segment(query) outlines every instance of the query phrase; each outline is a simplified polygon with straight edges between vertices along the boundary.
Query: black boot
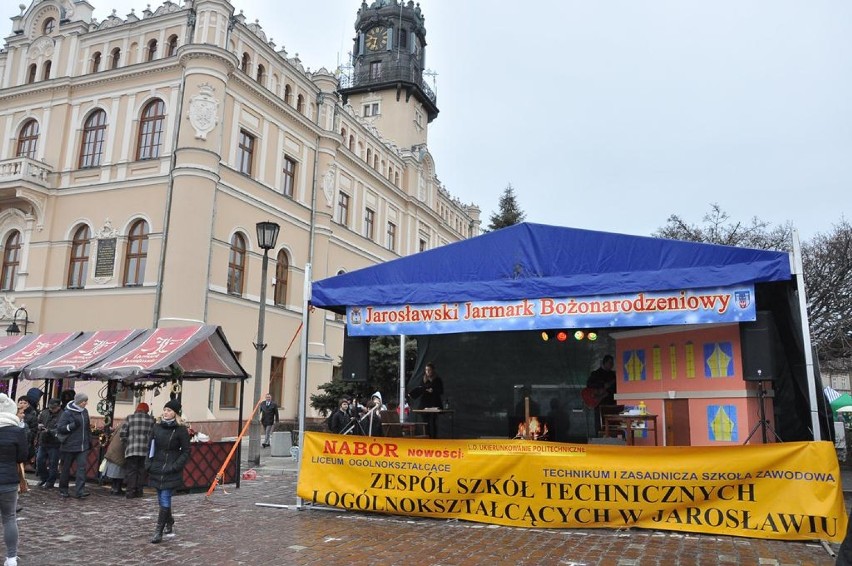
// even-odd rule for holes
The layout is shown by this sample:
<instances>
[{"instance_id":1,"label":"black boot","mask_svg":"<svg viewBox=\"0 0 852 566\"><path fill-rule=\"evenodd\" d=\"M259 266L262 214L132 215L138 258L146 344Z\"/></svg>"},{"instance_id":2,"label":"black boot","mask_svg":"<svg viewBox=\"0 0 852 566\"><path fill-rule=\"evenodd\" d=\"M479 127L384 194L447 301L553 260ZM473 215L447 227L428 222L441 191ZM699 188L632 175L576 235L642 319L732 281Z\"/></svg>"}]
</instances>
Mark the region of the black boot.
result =
<instances>
[{"instance_id":1,"label":"black boot","mask_svg":"<svg viewBox=\"0 0 852 566\"><path fill-rule=\"evenodd\" d=\"M167 508L167 514L166 521L164 527L163 533L167 535L169 534L173 534L173 530L174 520L172 513L171 508Z\"/></svg>"},{"instance_id":2,"label":"black boot","mask_svg":"<svg viewBox=\"0 0 852 566\"><path fill-rule=\"evenodd\" d=\"M165 524L169 509L164 507L160 507L158 516L157 525L155 532L151 540L151 543L160 543L162 540Z\"/></svg>"}]
</instances>

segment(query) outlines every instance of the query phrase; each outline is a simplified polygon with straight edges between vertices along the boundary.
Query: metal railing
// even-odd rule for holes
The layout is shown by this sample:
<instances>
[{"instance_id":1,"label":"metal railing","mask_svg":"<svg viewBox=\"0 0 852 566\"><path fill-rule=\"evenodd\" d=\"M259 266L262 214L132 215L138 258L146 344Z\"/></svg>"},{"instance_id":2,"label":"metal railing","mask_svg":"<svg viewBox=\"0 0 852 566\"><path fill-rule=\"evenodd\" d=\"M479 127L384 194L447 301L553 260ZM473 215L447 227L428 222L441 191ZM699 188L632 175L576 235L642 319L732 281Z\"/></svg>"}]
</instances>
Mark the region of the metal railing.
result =
<instances>
[{"instance_id":1,"label":"metal railing","mask_svg":"<svg viewBox=\"0 0 852 566\"><path fill-rule=\"evenodd\" d=\"M357 87L363 85L402 81L412 83L420 87L424 93L432 102L436 104L436 94L423 80L421 70L414 66L405 64L395 65L388 65L383 63L380 68L368 65L361 65L360 68L350 69L348 73L341 74L338 85L341 89Z\"/></svg>"}]
</instances>

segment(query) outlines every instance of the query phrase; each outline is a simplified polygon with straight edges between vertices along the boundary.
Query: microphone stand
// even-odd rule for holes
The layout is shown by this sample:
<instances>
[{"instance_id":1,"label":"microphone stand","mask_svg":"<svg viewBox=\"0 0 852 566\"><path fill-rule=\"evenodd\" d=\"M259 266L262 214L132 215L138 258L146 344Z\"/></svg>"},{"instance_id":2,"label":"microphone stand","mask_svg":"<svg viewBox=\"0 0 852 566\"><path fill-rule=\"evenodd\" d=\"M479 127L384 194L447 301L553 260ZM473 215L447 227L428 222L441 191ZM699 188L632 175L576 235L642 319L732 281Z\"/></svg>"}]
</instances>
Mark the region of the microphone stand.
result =
<instances>
[{"instance_id":1,"label":"microphone stand","mask_svg":"<svg viewBox=\"0 0 852 566\"><path fill-rule=\"evenodd\" d=\"M360 423L365 419L372 416L371 415L380 407L377 405L368 410L365 414L360 417L352 417L350 425L340 434L353 434L353 430L357 427L361 434L362 435L372 436L372 425L374 419L370 418L368 429L366 433Z\"/></svg>"}]
</instances>

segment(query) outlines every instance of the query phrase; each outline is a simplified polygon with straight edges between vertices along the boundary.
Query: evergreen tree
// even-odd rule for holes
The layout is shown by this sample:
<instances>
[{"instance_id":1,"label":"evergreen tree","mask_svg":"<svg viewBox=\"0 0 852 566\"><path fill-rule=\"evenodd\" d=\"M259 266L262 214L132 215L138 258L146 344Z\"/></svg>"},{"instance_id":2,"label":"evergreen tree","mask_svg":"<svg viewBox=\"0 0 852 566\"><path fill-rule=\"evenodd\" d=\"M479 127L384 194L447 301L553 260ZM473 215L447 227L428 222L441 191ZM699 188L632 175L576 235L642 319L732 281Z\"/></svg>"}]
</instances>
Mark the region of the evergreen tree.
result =
<instances>
[{"instance_id":1,"label":"evergreen tree","mask_svg":"<svg viewBox=\"0 0 852 566\"><path fill-rule=\"evenodd\" d=\"M526 214L519 208L513 187L510 183L504 190L498 204L498 211L493 213L490 218L489 231L497 230L523 222L525 220Z\"/></svg>"}]
</instances>

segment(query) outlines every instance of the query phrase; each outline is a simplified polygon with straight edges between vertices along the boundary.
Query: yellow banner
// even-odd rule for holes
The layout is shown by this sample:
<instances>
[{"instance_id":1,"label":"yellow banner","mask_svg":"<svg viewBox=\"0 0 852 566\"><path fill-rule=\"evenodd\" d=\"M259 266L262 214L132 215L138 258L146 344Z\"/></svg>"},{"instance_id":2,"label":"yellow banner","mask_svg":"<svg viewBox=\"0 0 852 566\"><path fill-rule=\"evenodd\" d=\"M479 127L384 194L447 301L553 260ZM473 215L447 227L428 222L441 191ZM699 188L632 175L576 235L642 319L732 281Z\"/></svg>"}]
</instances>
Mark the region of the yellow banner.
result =
<instances>
[{"instance_id":1,"label":"yellow banner","mask_svg":"<svg viewBox=\"0 0 852 566\"><path fill-rule=\"evenodd\" d=\"M297 491L300 498L320 505L400 515L458 519L511 526L545 528L617 528L632 527L774 539L843 541L847 520L834 444L827 442L798 442L758 445L710 447L641 447L573 444L510 440L424 440L400 438L378 438L306 432Z\"/></svg>"}]
</instances>

